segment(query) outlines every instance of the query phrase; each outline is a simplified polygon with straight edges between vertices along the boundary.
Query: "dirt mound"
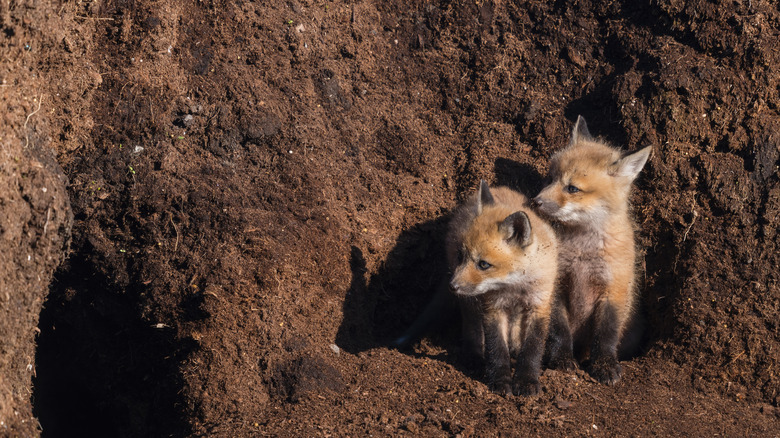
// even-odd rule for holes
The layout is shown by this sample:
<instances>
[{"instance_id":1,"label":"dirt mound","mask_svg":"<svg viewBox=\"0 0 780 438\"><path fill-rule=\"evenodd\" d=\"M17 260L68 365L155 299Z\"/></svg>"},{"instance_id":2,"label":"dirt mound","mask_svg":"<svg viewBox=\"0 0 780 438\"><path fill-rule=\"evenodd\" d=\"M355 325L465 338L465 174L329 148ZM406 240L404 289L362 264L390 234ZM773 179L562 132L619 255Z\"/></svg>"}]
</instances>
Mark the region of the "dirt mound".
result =
<instances>
[{"instance_id":1,"label":"dirt mound","mask_svg":"<svg viewBox=\"0 0 780 438\"><path fill-rule=\"evenodd\" d=\"M778 256L776 224L780 207L778 89L780 11L768 2L522 2L313 2L215 3L143 0L63 4L49 34L31 25L25 8L13 6L15 39L3 48L25 56L40 82L19 82L14 126L45 131L70 182L68 192L75 216L71 257L57 274L41 317L34 388L35 411L46 434L124 436L385 434L436 435L586 433L689 434L771 435L778 427ZM455 316L410 351L398 352L384 346L417 316L444 274L441 245L448 211L483 178L533 195L540 189L549 157L566 143L573 119L585 115L593 133L631 150L653 144L654 152L633 196L642 255L643 303L651 328L643 356L626 364L624 382L613 388L597 385L586 374L547 372L542 376L543 394L533 400L490 395L480 377L460 368ZM39 83L46 98L36 125L22 126Z\"/></svg>"}]
</instances>

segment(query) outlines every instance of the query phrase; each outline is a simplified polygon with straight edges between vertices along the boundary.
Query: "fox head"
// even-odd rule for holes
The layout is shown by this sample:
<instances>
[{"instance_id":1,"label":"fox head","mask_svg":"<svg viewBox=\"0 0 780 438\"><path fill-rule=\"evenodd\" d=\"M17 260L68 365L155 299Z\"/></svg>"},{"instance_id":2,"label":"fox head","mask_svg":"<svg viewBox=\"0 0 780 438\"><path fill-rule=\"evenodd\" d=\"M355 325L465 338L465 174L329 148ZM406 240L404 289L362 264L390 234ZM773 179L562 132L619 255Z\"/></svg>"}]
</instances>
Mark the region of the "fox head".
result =
<instances>
[{"instance_id":1,"label":"fox head","mask_svg":"<svg viewBox=\"0 0 780 438\"><path fill-rule=\"evenodd\" d=\"M505 206L496 203L486 182L482 180L477 198L477 215L465 233L459 255L459 263L452 277L450 284L451 290L457 294L467 296L476 296L496 289L506 284L518 282L525 273L525 269L530 263L525 254L534 242L530 220L524 211L513 211Z\"/></svg>"},{"instance_id":2,"label":"fox head","mask_svg":"<svg viewBox=\"0 0 780 438\"><path fill-rule=\"evenodd\" d=\"M552 181L532 202L540 213L562 224L575 225L603 223L606 218L627 209L629 192L632 183L644 166L653 148L648 147L629 155L623 156L620 151L594 139L589 132L585 120L580 116L575 124L569 146L556 154L551 159L549 176Z\"/></svg>"}]
</instances>

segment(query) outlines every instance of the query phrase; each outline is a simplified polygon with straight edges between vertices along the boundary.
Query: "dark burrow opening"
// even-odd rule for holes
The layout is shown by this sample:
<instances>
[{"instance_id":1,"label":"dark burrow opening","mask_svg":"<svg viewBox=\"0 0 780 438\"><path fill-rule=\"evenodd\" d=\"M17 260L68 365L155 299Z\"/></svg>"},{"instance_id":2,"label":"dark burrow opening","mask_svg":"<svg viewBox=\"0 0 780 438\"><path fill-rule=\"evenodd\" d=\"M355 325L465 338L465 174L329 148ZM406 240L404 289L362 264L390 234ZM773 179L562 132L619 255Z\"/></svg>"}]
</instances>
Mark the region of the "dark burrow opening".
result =
<instances>
[{"instance_id":1,"label":"dark burrow opening","mask_svg":"<svg viewBox=\"0 0 780 438\"><path fill-rule=\"evenodd\" d=\"M171 329L152 326L141 318L137 295L132 289L124 290L108 281L83 254L75 253L56 273L40 317L36 359L37 367L33 383L33 408L42 428L42 437L74 437L97 436L131 437L148 436L186 436L188 430L183 418L179 393L183 383L177 372L177 364L187 352L180 343L176 343Z\"/></svg>"}]
</instances>

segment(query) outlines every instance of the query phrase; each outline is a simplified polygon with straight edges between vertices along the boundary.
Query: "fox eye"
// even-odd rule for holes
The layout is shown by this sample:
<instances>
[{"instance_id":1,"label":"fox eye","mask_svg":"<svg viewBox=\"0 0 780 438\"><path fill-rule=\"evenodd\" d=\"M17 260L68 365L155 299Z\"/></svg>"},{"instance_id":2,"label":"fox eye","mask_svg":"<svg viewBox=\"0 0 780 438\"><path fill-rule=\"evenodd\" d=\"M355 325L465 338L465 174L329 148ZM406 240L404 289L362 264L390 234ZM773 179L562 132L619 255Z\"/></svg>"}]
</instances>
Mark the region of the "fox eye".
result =
<instances>
[{"instance_id":1,"label":"fox eye","mask_svg":"<svg viewBox=\"0 0 780 438\"><path fill-rule=\"evenodd\" d=\"M570 184L565 187L564 188L564 189L567 193L572 194L580 192L580 189L577 187L573 185Z\"/></svg>"},{"instance_id":2,"label":"fox eye","mask_svg":"<svg viewBox=\"0 0 780 438\"><path fill-rule=\"evenodd\" d=\"M488 262L484 260L480 260L479 262L478 260L477 266L480 270L484 270L483 271L488 269L493 266Z\"/></svg>"}]
</instances>

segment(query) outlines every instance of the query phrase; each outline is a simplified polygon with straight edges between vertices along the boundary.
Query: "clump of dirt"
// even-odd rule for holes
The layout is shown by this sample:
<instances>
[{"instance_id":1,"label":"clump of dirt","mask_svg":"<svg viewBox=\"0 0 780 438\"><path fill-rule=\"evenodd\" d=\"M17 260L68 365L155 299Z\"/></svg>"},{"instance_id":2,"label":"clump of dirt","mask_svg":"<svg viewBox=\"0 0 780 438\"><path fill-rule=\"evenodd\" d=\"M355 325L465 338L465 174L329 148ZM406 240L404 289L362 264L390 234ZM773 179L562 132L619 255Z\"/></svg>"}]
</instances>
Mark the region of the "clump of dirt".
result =
<instances>
[{"instance_id":1,"label":"clump of dirt","mask_svg":"<svg viewBox=\"0 0 780 438\"><path fill-rule=\"evenodd\" d=\"M372 433L431 435L502 433L556 434L617 433L768 435L778 428L778 255L776 226L780 204L777 52L780 13L770 2L544 2L353 2L349 4L297 1L221 4L181 1L138 0L63 4L50 36L33 27L23 39L35 46L27 65L44 80L48 106L26 126L47 134L69 181L68 192L75 216L71 258L57 273L41 317L34 399L44 432L59 435L97 433L124 436L173 435L350 435ZM531 399L498 397L488 392L480 377L459 367L457 313L442 316L442 327L407 352L385 347L421 310L445 274L442 246L448 211L483 179L534 194L541 188L549 157L566 143L575 116L584 115L594 133L631 151L651 144L655 150L632 195L642 256L642 305L651 327L642 357L625 363L626 376L616 388L598 385L584 373L544 372L542 396ZM34 107L16 96L16 129ZM20 85L18 96L35 95L31 81Z\"/></svg>"},{"instance_id":2,"label":"clump of dirt","mask_svg":"<svg viewBox=\"0 0 780 438\"><path fill-rule=\"evenodd\" d=\"M272 386L283 400L295 403L300 401L312 393L321 393L326 389L339 393L345 389L340 373L332 366L320 358L305 356L279 366L276 374L272 379Z\"/></svg>"}]
</instances>

